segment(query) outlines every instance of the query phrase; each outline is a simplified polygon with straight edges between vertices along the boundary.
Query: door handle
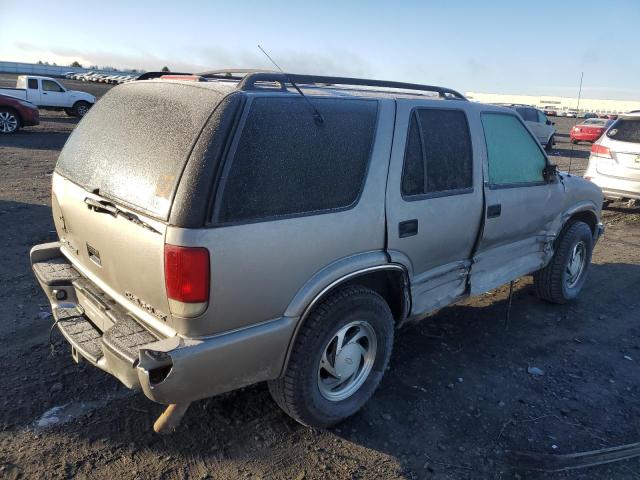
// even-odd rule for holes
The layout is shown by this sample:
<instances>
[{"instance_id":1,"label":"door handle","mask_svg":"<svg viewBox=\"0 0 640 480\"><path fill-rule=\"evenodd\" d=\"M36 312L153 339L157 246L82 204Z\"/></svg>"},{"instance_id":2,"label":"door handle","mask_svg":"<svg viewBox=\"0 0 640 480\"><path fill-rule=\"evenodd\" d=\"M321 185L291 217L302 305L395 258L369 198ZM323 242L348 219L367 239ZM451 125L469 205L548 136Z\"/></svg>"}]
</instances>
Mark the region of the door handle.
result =
<instances>
[{"instance_id":1,"label":"door handle","mask_svg":"<svg viewBox=\"0 0 640 480\"><path fill-rule=\"evenodd\" d=\"M399 237L403 238L417 235L418 231L418 219L413 219L411 220L403 221L399 223L398 229Z\"/></svg>"},{"instance_id":2,"label":"door handle","mask_svg":"<svg viewBox=\"0 0 640 480\"><path fill-rule=\"evenodd\" d=\"M487 218L496 218L500 216L501 214L501 204L496 204L492 205L487 206Z\"/></svg>"}]
</instances>

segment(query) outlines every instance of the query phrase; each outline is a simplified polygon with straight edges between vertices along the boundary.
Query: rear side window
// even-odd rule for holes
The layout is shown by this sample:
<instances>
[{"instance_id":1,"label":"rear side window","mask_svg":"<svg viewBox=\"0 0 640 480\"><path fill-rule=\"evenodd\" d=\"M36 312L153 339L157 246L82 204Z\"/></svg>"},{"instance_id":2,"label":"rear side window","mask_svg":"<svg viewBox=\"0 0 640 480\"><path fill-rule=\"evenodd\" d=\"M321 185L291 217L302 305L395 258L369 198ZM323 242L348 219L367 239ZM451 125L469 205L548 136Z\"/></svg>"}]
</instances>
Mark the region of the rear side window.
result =
<instances>
[{"instance_id":1,"label":"rear side window","mask_svg":"<svg viewBox=\"0 0 640 480\"><path fill-rule=\"evenodd\" d=\"M36 79L28 79L28 88L31 89L38 89L38 80Z\"/></svg>"},{"instance_id":2,"label":"rear side window","mask_svg":"<svg viewBox=\"0 0 640 480\"><path fill-rule=\"evenodd\" d=\"M544 181L543 170L546 165L546 159L537 142L529 133L521 122L514 115L498 113L483 113L481 118L484 130L488 156L489 185L508 185L525 184Z\"/></svg>"},{"instance_id":3,"label":"rear side window","mask_svg":"<svg viewBox=\"0 0 640 480\"><path fill-rule=\"evenodd\" d=\"M417 109L411 114L402 178L402 196L434 195L450 192L461 193L472 188L472 153L470 135L466 117L463 111L440 109Z\"/></svg>"},{"instance_id":4,"label":"rear side window","mask_svg":"<svg viewBox=\"0 0 640 480\"><path fill-rule=\"evenodd\" d=\"M640 143L640 118L636 119L622 118L615 121L615 122L607 132L606 135L610 138L614 140L626 142Z\"/></svg>"},{"instance_id":5,"label":"rear side window","mask_svg":"<svg viewBox=\"0 0 640 480\"><path fill-rule=\"evenodd\" d=\"M312 98L311 101L325 119L322 124L316 123L309 106L302 97L254 98L247 116L233 156L224 173L214 219L218 224L248 222L347 208L355 204L363 187L375 133L377 114L377 100L326 99Z\"/></svg>"}]
</instances>

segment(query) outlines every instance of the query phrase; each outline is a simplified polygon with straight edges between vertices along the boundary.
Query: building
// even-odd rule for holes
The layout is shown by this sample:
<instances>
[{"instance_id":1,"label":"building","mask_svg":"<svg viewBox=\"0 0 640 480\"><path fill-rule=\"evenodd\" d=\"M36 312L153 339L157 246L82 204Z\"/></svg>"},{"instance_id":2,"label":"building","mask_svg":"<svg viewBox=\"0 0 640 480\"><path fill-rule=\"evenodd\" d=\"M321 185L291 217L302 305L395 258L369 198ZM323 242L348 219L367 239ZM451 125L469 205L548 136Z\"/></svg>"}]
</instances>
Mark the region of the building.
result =
<instances>
[{"instance_id":1,"label":"building","mask_svg":"<svg viewBox=\"0 0 640 480\"><path fill-rule=\"evenodd\" d=\"M545 96L521 95L497 94L473 92L466 92L466 97L470 100L485 103L512 104L524 104L533 106L543 109L553 109L558 111L577 110L577 98L573 97ZM580 112L586 112L616 114L624 113L634 110L640 110L640 101L612 100L581 98L579 106Z\"/></svg>"}]
</instances>

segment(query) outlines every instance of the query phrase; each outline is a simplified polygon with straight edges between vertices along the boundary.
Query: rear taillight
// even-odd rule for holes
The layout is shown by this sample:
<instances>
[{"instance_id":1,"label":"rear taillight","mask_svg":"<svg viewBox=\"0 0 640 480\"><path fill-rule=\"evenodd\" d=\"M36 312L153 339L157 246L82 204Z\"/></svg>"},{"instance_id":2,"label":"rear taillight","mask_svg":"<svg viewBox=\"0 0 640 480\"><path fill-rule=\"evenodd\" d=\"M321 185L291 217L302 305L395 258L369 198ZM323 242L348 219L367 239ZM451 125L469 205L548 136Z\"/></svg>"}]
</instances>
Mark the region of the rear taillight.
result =
<instances>
[{"instance_id":1,"label":"rear taillight","mask_svg":"<svg viewBox=\"0 0 640 480\"><path fill-rule=\"evenodd\" d=\"M591 153L596 156L604 157L608 158L612 158L611 155L610 150L609 148L596 143L594 143L591 148Z\"/></svg>"},{"instance_id":2,"label":"rear taillight","mask_svg":"<svg viewBox=\"0 0 640 480\"><path fill-rule=\"evenodd\" d=\"M165 244L164 254L165 262L165 280L167 295L172 305L172 313L178 313L173 311L174 302L179 302L183 304L205 304L209 301L210 274L209 253L206 248L198 247L185 247Z\"/></svg>"}]
</instances>

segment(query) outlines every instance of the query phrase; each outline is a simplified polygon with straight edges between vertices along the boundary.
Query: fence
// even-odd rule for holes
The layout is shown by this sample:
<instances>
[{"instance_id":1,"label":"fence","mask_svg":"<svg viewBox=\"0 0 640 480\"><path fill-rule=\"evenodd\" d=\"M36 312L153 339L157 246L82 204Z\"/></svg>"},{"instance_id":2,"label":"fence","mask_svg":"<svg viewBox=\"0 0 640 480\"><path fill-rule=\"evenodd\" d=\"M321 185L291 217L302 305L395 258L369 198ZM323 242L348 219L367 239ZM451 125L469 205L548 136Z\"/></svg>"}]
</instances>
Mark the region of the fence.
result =
<instances>
[{"instance_id":1,"label":"fence","mask_svg":"<svg viewBox=\"0 0 640 480\"><path fill-rule=\"evenodd\" d=\"M4 73L27 74L49 76L63 76L64 74L69 72L80 73L91 71L112 75L123 74L121 75L131 74L131 72L124 71L102 70L74 67L36 64L16 62L8 62L0 61L0 72Z\"/></svg>"}]
</instances>

